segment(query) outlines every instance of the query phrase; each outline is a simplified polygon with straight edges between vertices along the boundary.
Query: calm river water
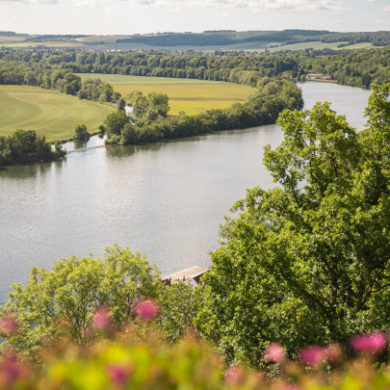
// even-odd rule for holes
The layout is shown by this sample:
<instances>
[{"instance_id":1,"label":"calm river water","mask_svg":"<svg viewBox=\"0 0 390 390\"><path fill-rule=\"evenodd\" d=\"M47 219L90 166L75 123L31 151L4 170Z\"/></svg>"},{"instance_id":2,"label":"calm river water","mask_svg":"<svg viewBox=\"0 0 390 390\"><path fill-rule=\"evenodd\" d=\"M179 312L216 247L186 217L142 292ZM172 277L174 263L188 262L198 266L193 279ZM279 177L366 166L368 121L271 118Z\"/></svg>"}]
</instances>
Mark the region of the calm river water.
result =
<instances>
[{"instance_id":1,"label":"calm river water","mask_svg":"<svg viewBox=\"0 0 390 390\"><path fill-rule=\"evenodd\" d=\"M272 180L262 164L263 145L277 146L282 140L280 127L272 125L237 131L229 131L165 143L132 147L116 147L69 155L64 161L50 164L12 167L5 171L0 171L0 302L4 300L12 282L25 282L32 266L51 267L55 258L103 254L105 247L117 243L147 254L148 259L156 263L165 274L197 265L208 267L210 261L209 252L218 248L218 229L235 201L244 197L246 189L259 185L265 188L272 186ZM332 84L307 82L301 85L307 109L320 99L330 101L335 110L346 115L350 123L359 129L363 127L363 111L368 99L369 91ZM89 144L98 144L101 140L94 136Z\"/></svg>"}]
</instances>

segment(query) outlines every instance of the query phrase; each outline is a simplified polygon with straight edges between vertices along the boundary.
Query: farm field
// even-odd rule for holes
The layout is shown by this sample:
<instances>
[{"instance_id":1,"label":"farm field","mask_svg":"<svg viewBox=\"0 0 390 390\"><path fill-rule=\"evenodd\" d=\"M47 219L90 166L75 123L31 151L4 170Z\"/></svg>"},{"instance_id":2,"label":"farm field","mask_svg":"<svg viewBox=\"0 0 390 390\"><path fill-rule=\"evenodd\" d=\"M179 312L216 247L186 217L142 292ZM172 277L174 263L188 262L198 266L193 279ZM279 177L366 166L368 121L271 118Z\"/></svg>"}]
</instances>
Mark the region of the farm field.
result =
<instances>
[{"instance_id":1,"label":"farm field","mask_svg":"<svg viewBox=\"0 0 390 390\"><path fill-rule=\"evenodd\" d=\"M73 135L72 127L74 123L79 122L83 123L87 126L88 130L95 130L104 120L107 115L113 111L113 108L107 104L98 103L79 99L73 96L62 94L56 91L47 90L37 87L13 85L0 85L0 135L8 135L16 129L36 130L39 135L45 135L48 140L64 139Z\"/></svg>"},{"instance_id":2,"label":"farm field","mask_svg":"<svg viewBox=\"0 0 390 390\"><path fill-rule=\"evenodd\" d=\"M305 42L297 43L293 44L281 45L275 47L269 48L269 51L274 52L282 51L285 50L289 50L293 51L298 50L302 50L310 48L319 50L324 49L330 49L337 50L339 45L341 44L345 44L348 42L334 42L328 43L317 41L308 41L310 42Z\"/></svg>"},{"instance_id":3,"label":"farm field","mask_svg":"<svg viewBox=\"0 0 390 390\"><path fill-rule=\"evenodd\" d=\"M237 102L245 102L249 96L255 93L255 88L231 83L201 80L172 78L154 77L131 76L106 74L78 74L82 79L93 78L99 78L108 82L113 85L114 89L119 92L125 97L133 90L138 90L145 94L155 91L169 95L169 104L171 108L169 112L170 115L176 115L183 110L186 114L193 115L210 109L227 108Z\"/></svg>"}]
</instances>

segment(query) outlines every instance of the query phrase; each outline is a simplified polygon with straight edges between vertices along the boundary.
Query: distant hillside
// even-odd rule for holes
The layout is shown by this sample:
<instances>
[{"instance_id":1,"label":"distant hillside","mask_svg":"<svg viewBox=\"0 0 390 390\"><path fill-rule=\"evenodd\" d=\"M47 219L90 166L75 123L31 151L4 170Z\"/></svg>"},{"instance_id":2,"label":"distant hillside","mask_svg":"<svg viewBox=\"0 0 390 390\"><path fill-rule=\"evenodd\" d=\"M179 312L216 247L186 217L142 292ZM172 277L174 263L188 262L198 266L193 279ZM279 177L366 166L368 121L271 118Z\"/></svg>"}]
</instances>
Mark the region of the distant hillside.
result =
<instances>
[{"instance_id":1,"label":"distant hillside","mask_svg":"<svg viewBox=\"0 0 390 390\"><path fill-rule=\"evenodd\" d=\"M0 46L13 47L45 46L52 47L84 47L100 49L145 49L192 50L204 50L223 49L230 50L251 49L294 50L308 48L328 48L337 49L359 44L363 44L368 47L377 46L385 46L390 44L390 31L344 33L316 30L307 30L291 29L280 31L253 31L239 32L232 30L223 30L219 31L209 30L202 33L194 33L190 32L180 33L169 32L152 34L116 35L99 36L87 35L28 35L5 31L0 33Z\"/></svg>"}]
</instances>

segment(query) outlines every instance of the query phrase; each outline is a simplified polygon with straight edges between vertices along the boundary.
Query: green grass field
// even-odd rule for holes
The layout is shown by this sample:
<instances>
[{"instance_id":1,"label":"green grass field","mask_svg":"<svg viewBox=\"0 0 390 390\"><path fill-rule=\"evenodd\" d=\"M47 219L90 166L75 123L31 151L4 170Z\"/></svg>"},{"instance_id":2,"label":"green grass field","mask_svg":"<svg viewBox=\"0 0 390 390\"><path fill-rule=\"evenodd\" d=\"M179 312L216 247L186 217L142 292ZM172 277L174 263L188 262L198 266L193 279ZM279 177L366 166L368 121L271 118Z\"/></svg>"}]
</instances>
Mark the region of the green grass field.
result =
<instances>
[{"instance_id":1,"label":"green grass field","mask_svg":"<svg viewBox=\"0 0 390 390\"><path fill-rule=\"evenodd\" d=\"M72 127L74 123L79 122L83 123L87 126L88 130L95 130L104 120L107 115L112 112L114 108L108 105L84 100L80 100L76 97L67 95L54 91L42 89L37 87L9 85L0 85L0 134L4 135L8 135L16 129L35 130L41 135L45 135L48 140L64 139L73 135Z\"/></svg>"},{"instance_id":2,"label":"green grass field","mask_svg":"<svg viewBox=\"0 0 390 390\"><path fill-rule=\"evenodd\" d=\"M82 79L93 78L99 78L108 82L113 85L115 90L119 92L125 97L133 90L138 90L145 94L155 91L169 95L169 104L171 108L169 112L170 115L177 115L181 110L190 115L193 115L210 109L223 108L229 107L236 102L245 102L249 96L254 94L256 90L251 87L230 83L188 79L132 76L104 74L78 74Z\"/></svg>"}]
</instances>

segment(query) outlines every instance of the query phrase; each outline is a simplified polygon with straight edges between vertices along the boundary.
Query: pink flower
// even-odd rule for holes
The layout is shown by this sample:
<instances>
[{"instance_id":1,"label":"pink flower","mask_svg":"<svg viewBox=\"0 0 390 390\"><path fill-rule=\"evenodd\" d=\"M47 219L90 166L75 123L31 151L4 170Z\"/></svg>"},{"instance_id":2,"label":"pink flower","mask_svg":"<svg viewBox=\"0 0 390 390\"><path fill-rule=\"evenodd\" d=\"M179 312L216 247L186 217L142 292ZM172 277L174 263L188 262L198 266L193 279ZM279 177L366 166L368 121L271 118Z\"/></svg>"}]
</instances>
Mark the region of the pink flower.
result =
<instances>
[{"instance_id":1,"label":"pink flower","mask_svg":"<svg viewBox=\"0 0 390 390\"><path fill-rule=\"evenodd\" d=\"M139 301L135 306L134 311L137 317L138 316L140 319L145 320L151 320L155 318L158 314L159 310L159 307L157 303L152 299L144 299L146 300Z\"/></svg>"},{"instance_id":2,"label":"pink flower","mask_svg":"<svg viewBox=\"0 0 390 390\"><path fill-rule=\"evenodd\" d=\"M2 333L6 335L9 335L13 333L17 330L18 326L16 316L14 313L9 312L4 314L1 320L0 327L1 334Z\"/></svg>"},{"instance_id":3,"label":"pink flower","mask_svg":"<svg viewBox=\"0 0 390 390\"><path fill-rule=\"evenodd\" d=\"M280 363L285 359L286 353L283 347L280 343L274 342L275 343L271 343L264 353L264 359L269 362L276 363Z\"/></svg>"},{"instance_id":4,"label":"pink flower","mask_svg":"<svg viewBox=\"0 0 390 390\"><path fill-rule=\"evenodd\" d=\"M106 308L102 307L96 310L93 317L93 325L95 329L102 330L106 329L109 325L111 321L111 316L109 312Z\"/></svg>"},{"instance_id":5,"label":"pink flower","mask_svg":"<svg viewBox=\"0 0 390 390\"><path fill-rule=\"evenodd\" d=\"M6 384L6 387L11 387L14 382L23 374L23 368L15 356L11 355L12 356L6 356L5 359L0 362L0 383Z\"/></svg>"},{"instance_id":6,"label":"pink flower","mask_svg":"<svg viewBox=\"0 0 390 390\"><path fill-rule=\"evenodd\" d=\"M131 373L131 368L122 364L111 364L106 367L106 374L109 380L113 383L117 385L125 385Z\"/></svg>"},{"instance_id":7,"label":"pink flower","mask_svg":"<svg viewBox=\"0 0 390 390\"><path fill-rule=\"evenodd\" d=\"M382 332L375 332L377 333L360 335L355 337L351 340L351 346L356 352L373 353L377 353L382 351L386 348L387 344L387 339L386 335Z\"/></svg>"},{"instance_id":8,"label":"pink flower","mask_svg":"<svg viewBox=\"0 0 390 390\"><path fill-rule=\"evenodd\" d=\"M323 347L317 345L313 345L305 348L300 352L300 360L306 365L313 366L317 366L322 363L326 359L326 355L325 350Z\"/></svg>"},{"instance_id":9,"label":"pink flower","mask_svg":"<svg viewBox=\"0 0 390 390\"><path fill-rule=\"evenodd\" d=\"M225 374L225 383L231 386L235 386L238 385L242 378L243 374L243 370L241 367L233 366L228 368Z\"/></svg>"}]
</instances>

